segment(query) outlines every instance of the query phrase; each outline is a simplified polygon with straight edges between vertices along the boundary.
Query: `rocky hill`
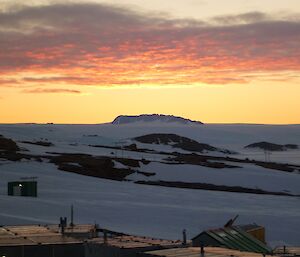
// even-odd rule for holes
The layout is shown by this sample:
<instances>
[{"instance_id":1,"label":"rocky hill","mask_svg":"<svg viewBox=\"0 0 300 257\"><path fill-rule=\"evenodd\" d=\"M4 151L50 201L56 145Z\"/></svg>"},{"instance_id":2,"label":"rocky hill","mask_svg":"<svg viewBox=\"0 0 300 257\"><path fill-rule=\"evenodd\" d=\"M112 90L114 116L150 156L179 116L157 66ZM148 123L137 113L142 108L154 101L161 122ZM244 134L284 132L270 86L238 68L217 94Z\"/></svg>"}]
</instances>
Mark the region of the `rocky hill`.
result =
<instances>
[{"instance_id":1,"label":"rocky hill","mask_svg":"<svg viewBox=\"0 0 300 257\"><path fill-rule=\"evenodd\" d=\"M142 123L161 122L171 124L169 123L186 124L186 125L193 124L199 124L199 125L203 124L203 123L199 121L195 121L188 119L176 116L171 115L153 114L143 114L141 115L133 116L121 115L115 118L112 124L117 124L115 125L123 124L138 123L136 122Z\"/></svg>"},{"instance_id":2,"label":"rocky hill","mask_svg":"<svg viewBox=\"0 0 300 257\"><path fill-rule=\"evenodd\" d=\"M276 144L268 142L259 142L255 143L245 146L245 148L258 148L263 150L272 151L279 151L294 150L298 149L298 145L294 144L286 144L284 145Z\"/></svg>"},{"instance_id":3,"label":"rocky hill","mask_svg":"<svg viewBox=\"0 0 300 257\"><path fill-rule=\"evenodd\" d=\"M189 138L180 136L176 134L172 134L154 133L155 134L150 134L134 138L133 140L140 142L140 143L151 144L169 145L175 148L177 148L188 151L195 152L200 152L200 153L208 151L215 151L224 153L228 154L232 154L235 153L226 149L220 149L216 147L212 146L208 144L200 143L196 141Z\"/></svg>"}]
</instances>

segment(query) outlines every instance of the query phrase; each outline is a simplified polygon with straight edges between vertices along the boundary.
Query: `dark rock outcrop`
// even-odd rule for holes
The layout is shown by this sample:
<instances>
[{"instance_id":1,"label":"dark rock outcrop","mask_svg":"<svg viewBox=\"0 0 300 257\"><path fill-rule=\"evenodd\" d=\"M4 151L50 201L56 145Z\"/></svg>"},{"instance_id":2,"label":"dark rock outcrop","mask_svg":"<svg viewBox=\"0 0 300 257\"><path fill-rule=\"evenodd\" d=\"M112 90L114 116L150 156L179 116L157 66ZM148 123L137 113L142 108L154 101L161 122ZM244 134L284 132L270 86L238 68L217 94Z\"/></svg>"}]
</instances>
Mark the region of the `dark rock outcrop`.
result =
<instances>
[{"instance_id":1,"label":"dark rock outcrop","mask_svg":"<svg viewBox=\"0 0 300 257\"><path fill-rule=\"evenodd\" d=\"M21 143L36 145L47 147L54 146L54 144L50 142L44 141L37 141L33 142L29 141L21 141Z\"/></svg>"},{"instance_id":2,"label":"dark rock outcrop","mask_svg":"<svg viewBox=\"0 0 300 257\"><path fill-rule=\"evenodd\" d=\"M106 157L99 157L86 154L60 154L56 156L48 156L51 162L56 164L60 170L76 173L84 175L120 181L125 180L126 176L136 172L129 168L115 168L114 166L113 159Z\"/></svg>"},{"instance_id":3,"label":"dark rock outcrop","mask_svg":"<svg viewBox=\"0 0 300 257\"><path fill-rule=\"evenodd\" d=\"M0 136L0 150L10 152L15 152L20 150L20 149L16 143L17 142L15 142L11 139L6 138L1 135Z\"/></svg>"},{"instance_id":4,"label":"dark rock outcrop","mask_svg":"<svg viewBox=\"0 0 300 257\"><path fill-rule=\"evenodd\" d=\"M259 142L251 144L250 144L244 147L247 148L257 148L268 151L285 151L291 149L293 150L298 149L298 145L292 144L286 144L284 145L276 144L268 142Z\"/></svg>"},{"instance_id":5,"label":"dark rock outcrop","mask_svg":"<svg viewBox=\"0 0 300 257\"><path fill-rule=\"evenodd\" d=\"M134 138L134 140L139 142L141 143L152 144L156 144L169 145L175 148L179 148L183 150L194 152L215 151L222 152L228 154L232 154L234 153L230 151L225 149L220 149L207 144L200 143L196 141L189 138L180 136L175 134L164 134L157 133L153 134L150 134Z\"/></svg>"},{"instance_id":6,"label":"dark rock outcrop","mask_svg":"<svg viewBox=\"0 0 300 257\"><path fill-rule=\"evenodd\" d=\"M219 191L227 192L240 193L257 194L272 195L277 195L286 196L299 197L299 195L294 195L289 193L283 192L266 191L261 189L248 188L237 186L231 186L219 185L204 183L179 182L175 181L137 181L134 183L138 184L156 186L170 187L188 189L196 189L200 190Z\"/></svg>"}]
</instances>

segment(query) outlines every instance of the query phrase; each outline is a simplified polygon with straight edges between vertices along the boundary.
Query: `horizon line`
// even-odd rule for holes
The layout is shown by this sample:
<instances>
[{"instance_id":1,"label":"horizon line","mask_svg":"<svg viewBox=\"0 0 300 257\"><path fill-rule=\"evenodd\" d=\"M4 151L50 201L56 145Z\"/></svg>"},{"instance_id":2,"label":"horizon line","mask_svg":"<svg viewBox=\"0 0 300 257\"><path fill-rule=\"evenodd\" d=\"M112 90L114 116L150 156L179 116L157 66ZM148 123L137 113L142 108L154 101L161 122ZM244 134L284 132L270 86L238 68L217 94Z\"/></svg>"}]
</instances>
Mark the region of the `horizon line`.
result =
<instances>
[{"instance_id":1,"label":"horizon line","mask_svg":"<svg viewBox=\"0 0 300 257\"><path fill-rule=\"evenodd\" d=\"M132 123L124 124L112 124L112 120L111 122L95 123L63 123L57 122L59 123L51 122L4 122L0 122L0 125L116 125L120 126L133 125ZM197 126L208 125L257 125L276 126L285 126L300 125L300 123L261 123L241 122L202 122L201 120L202 124L197 124ZM179 124L178 125L184 126L188 126L190 125L183 124ZM191 125L195 127L195 124ZM177 122L173 122L171 123L175 123Z\"/></svg>"}]
</instances>

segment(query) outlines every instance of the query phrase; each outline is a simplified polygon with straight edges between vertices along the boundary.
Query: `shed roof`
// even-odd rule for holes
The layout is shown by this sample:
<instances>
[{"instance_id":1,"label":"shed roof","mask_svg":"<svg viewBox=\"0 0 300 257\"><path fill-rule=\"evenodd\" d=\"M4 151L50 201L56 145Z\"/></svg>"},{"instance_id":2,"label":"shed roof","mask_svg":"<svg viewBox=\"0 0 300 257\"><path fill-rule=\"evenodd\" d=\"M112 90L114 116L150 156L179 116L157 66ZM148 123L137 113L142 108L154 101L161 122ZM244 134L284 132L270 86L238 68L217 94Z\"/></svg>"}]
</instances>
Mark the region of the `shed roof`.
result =
<instances>
[{"instance_id":1,"label":"shed roof","mask_svg":"<svg viewBox=\"0 0 300 257\"><path fill-rule=\"evenodd\" d=\"M259 229L263 228L262 226L258 225L255 223L251 224L239 225L233 227L239 228L245 231L256 230L254 229Z\"/></svg>"},{"instance_id":2,"label":"shed roof","mask_svg":"<svg viewBox=\"0 0 300 257\"><path fill-rule=\"evenodd\" d=\"M73 234L85 234L96 228L94 225L85 225L83 224L65 228L65 235L60 234L60 229L58 225L47 225L43 226L37 225L9 226L0 227L0 246L17 245L25 245L48 244L69 244L82 243L84 239L88 239L89 238L75 239ZM162 239L158 239L149 237L135 236L116 233L107 237L107 245L115 247L127 249L140 248L163 247L175 247L180 245L183 243L178 240L175 241ZM88 240L88 241L94 243L101 244L105 243L103 237L99 237Z\"/></svg>"},{"instance_id":3,"label":"shed roof","mask_svg":"<svg viewBox=\"0 0 300 257\"><path fill-rule=\"evenodd\" d=\"M272 249L267 246L248 233L247 233L243 230L237 227L228 227L226 228L221 228L212 230L208 230L203 232L192 239L193 240L197 238L203 234L206 234L215 240L221 244L219 245L221 245L230 249L234 249L242 251L261 253L266 253L264 254L271 253Z\"/></svg>"},{"instance_id":4,"label":"shed roof","mask_svg":"<svg viewBox=\"0 0 300 257\"><path fill-rule=\"evenodd\" d=\"M118 236L108 237L106 243L107 245L125 249L139 248L158 247L175 247L183 244L182 243L182 242L178 240L172 241L173 240L159 239L148 237L137 236L127 235L122 235ZM103 237L99 237L88 241L101 244L105 243Z\"/></svg>"},{"instance_id":5,"label":"shed roof","mask_svg":"<svg viewBox=\"0 0 300 257\"><path fill-rule=\"evenodd\" d=\"M65 236L57 232L50 229L46 226L32 225L26 226L5 226L0 228L0 246L28 245L45 244L74 244L81 243L83 242L74 238Z\"/></svg>"}]
</instances>

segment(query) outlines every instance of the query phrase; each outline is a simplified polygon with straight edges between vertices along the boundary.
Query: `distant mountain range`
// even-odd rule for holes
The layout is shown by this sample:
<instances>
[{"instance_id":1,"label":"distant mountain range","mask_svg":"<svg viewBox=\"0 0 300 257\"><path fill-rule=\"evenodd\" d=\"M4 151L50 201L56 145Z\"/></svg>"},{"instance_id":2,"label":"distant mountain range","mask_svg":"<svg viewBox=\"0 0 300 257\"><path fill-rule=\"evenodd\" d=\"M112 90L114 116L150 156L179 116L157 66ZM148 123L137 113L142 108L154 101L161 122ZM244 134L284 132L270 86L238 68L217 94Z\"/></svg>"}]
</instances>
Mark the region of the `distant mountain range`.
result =
<instances>
[{"instance_id":1,"label":"distant mountain range","mask_svg":"<svg viewBox=\"0 0 300 257\"><path fill-rule=\"evenodd\" d=\"M202 125L203 123L199 121L195 121L188 119L176 116L171 115L153 114L144 114L135 116L121 115L117 117L116 117L112 123L117 125L122 124L141 123L159 122L168 123L175 123L188 125L191 124L197 124Z\"/></svg>"}]
</instances>

